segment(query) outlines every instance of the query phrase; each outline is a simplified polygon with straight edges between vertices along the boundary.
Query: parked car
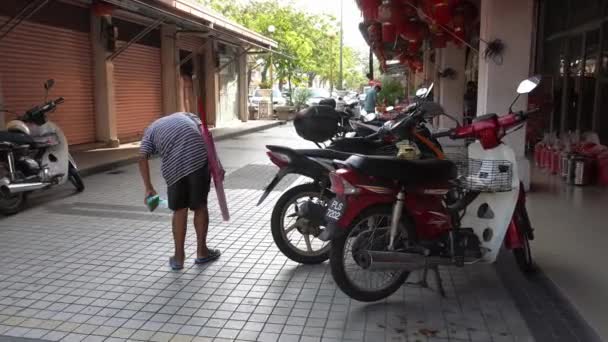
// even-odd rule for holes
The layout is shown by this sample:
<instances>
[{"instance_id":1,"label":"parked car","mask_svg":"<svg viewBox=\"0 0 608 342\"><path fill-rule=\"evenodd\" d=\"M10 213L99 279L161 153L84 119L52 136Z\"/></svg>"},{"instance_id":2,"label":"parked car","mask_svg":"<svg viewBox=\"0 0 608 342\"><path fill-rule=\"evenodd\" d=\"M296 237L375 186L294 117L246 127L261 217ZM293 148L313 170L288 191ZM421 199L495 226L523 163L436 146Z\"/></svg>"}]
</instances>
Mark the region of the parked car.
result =
<instances>
[{"instance_id":1,"label":"parked car","mask_svg":"<svg viewBox=\"0 0 608 342\"><path fill-rule=\"evenodd\" d=\"M327 90L320 88L310 88L311 96L307 101L306 104L309 106L313 106L318 105L321 100L328 98L330 98L330 94Z\"/></svg>"},{"instance_id":2,"label":"parked car","mask_svg":"<svg viewBox=\"0 0 608 342\"><path fill-rule=\"evenodd\" d=\"M269 97L265 94L269 94L269 89L258 89L253 94L250 99L250 105L256 109L258 108L260 103L264 97ZM285 98L277 88L272 91L272 98L274 106L284 106L287 104L287 100Z\"/></svg>"}]
</instances>

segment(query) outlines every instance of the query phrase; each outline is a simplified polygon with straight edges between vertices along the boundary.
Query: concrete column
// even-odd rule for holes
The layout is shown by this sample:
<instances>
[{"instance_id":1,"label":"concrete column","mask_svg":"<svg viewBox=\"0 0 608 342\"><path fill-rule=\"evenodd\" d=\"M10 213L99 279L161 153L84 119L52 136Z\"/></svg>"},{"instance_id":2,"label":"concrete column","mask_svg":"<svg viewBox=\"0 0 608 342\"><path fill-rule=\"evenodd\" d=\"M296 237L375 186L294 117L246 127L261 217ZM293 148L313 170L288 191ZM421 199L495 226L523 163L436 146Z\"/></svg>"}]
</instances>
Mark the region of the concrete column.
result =
<instances>
[{"instance_id":1,"label":"concrete column","mask_svg":"<svg viewBox=\"0 0 608 342\"><path fill-rule=\"evenodd\" d=\"M162 108L165 115L178 111L181 106L180 101L180 86L179 79L180 75L179 68L179 56L176 41L176 26L172 24L168 25L162 25L161 30L161 64L162 102Z\"/></svg>"},{"instance_id":2,"label":"concrete column","mask_svg":"<svg viewBox=\"0 0 608 342\"><path fill-rule=\"evenodd\" d=\"M482 0L481 5L481 16L480 39L487 41L501 39L505 46L502 58L502 63L498 64L494 61L484 59L483 54L480 54L479 67L477 116L489 113L505 114L510 104L517 94L516 89L520 81L528 77L530 72L533 24L533 10L534 2L529 0ZM527 189L529 187L530 171L530 166L525 156L525 128L509 135L505 140L514 150L518 159L519 175ZM527 96L522 96L514 106L513 110L524 110L527 106ZM485 45L481 42L481 48L485 49Z\"/></svg>"},{"instance_id":3,"label":"concrete column","mask_svg":"<svg viewBox=\"0 0 608 342\"><path fill-rule=\"evenodd\" d=\"M204 97L205 101L204 105L209 125L217 125L218 122L217 117L217 111L219 100L219 79L216 66L217 60L215 52L216 50L216 41L212 41L205 44L203 53L204 57L204 70L205 78Z\"/></svg>"},{"instance_id":4,"label":"concrete column","mask_svg":"<svg viewBox=\"0 0 608 342\"><path fill-rule=\"evenodd\" d=\"M455 78L438 78L436 84L439 88L439 97L435 98L442 106L448 114L456 118L461 122L463 117L464 101L463 96L465 92L465 49L457 47L453 43L449 43L447 47L442 50L438 61L439 67L439 71L443 71L448 68L453 69L456 73ZM444 116L441 116L439 124L441 128L450 128L455 127L456 123Z\"/></svg>"},{"instance_id":5,"label":"concrete column","mask_svg":"<svg viewBox=\"0 0 608 342\"><path fill-rule=\"evenodd\" d=\"M237 63L238 63L239 83L239 114L241 121L246 122L249 116L248 109L248 96L247 73L247 54L245 53L239 56Z\"/></svg>"},{"instance_id":6,"label":"concrete column","mask_svg":"<svg viewBox=\"0 0 608 342\"><path fill-rule=\"evenodd\" d=\"M96 140L102 142L106 142L112 147L117 147L119 144L117 128L117 122L115 106L114 69L114 63L106 58L111 54L106 48L106 45L108 37L103 32L102 22L106 19L91 14L91 37L94 71L94 92L95 108Z\"/></svg>"}]
</instances>

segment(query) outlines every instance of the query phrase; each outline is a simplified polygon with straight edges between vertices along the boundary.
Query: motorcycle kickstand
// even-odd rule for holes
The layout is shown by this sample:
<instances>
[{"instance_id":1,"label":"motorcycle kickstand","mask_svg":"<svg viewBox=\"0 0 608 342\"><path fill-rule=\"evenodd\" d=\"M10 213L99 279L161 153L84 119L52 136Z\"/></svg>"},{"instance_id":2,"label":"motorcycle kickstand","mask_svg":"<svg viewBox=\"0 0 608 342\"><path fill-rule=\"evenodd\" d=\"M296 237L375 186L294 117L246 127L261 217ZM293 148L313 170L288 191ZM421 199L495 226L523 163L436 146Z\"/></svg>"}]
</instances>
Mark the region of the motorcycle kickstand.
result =
<instances>
[{"instance_id":1,"label":"motorcycle kickstand","mask_svg":"<svg viewBox=\"0 0 608 342\"><path fill-rule=\"evenodd\" d=\"M420 280L416 282L407 282L406 285L413 285L418 287L423 288L431 289L427 281L429 268L434 273L438 288L437 290L442 297L445 298L447 297L445 291L442 280L440 274L438 265L434 265L429 267L428 264L424 267L422 276Z\"/></svg>"}]
</instances>

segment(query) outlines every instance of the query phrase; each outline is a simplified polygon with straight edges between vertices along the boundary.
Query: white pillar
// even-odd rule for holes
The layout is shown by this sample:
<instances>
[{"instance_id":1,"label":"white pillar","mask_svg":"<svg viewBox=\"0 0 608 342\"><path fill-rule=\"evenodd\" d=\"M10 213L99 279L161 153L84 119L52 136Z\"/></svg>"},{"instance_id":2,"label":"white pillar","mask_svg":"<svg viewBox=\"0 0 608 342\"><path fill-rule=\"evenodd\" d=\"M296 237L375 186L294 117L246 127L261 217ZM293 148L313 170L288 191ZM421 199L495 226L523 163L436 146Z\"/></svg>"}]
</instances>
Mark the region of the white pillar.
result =
<instances>
[{"instance_id":1,"label":"white pillar","mask_svg":"<svg viewBox=\"0 0 608 342\"><path fill-rule=\"evenodd\" d=\"M448 43L447 47L441 50L440 56L438 62L439 66L438 70L442 72L449 68L454 70L456 74L454 78L438 78L439 96L437 100L442 106L447 113L462 122L464 108L465 78L465 49L457 47L454 43ZM455 122L444 116L441 116L439 124L441 128L451 128L456 126Z\"/></svg>"},{"instance_id":2,"label":"white pillar","mask_svg":"<svg viewBox=\"0 0 608 342\"><path fill-rule=\"evenodd\" d=\"M481 17L480 38L486 42L496 39L500 39L505 47L501 58L498 62L484 59L483 53L480 53L479 70L479 81L477 116L489 113L505 114L516 95L516 89L520 81L528 77L530 70L533 24L533 0L482 0L481 5ZM525 128L507 136L505 140L515 151L518 161L519 175L527 189L529 187L530 177L530 166L525 156ZM524 110L527 106L527 96L522 96L512 109L517 110ZM485 49L485 43L480 43L481 51Z\"/></svg>"}]
</instances>

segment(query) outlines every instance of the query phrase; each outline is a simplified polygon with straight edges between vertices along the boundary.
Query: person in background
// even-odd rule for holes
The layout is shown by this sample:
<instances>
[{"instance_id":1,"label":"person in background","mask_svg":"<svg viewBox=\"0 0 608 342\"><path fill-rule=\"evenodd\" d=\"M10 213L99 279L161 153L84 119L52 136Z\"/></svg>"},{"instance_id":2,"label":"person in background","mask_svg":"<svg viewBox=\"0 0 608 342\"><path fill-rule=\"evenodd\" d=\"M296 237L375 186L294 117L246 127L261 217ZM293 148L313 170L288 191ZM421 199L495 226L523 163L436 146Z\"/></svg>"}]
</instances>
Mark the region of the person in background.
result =
<instances>
[{"instance_id":1,"label":"person in background","mask_svg":"<svg viewBox=\"0 0 608 342\"><path fill-rule=\"evenodd\" d=\"M172 224L175 249L174 255L170 257L169 264L173 270L179 270L183 268L185 257L184 249L188 216L188 209L194 211L194 224L197 237L197 256L194 262L199 265L217 259L220 255L220 251L208 248L206 241L209 222L207 203L208 194L210 189L210 175L208 167L206 146L199 128L201 121L196 115L189 113L176 113L161 118L155 121L146 129L141 143L139 167L145 188L145 202L157 193L151 181L149 163L149 158L154 155L160 155L162 164L161 171L167 185L168 205L173 212Z\"/></svg>"},{"instance_id":2,"label":"person in background","mask_svg":"<svg viewBox=\"0 0 608 342\"><path fill-rule=\"evenodd\" d=\"M466 86L466 91L464 95L464 124L471 124L472 120L476 115L477 107L477 86L475 82L469 81Z\"/></svg>"},{"instance_id":3,"label":"person in background","mask_svg":"<svg viewBox=\"0 0 608 342\"><path fill-rule=\"evenodd\" d=\"M375 113L377 98L378 94L381 90L381 86L377 83L375 86L369 89L366 95L364 108L367 113Z\"/></svg>"}]
</instances>

